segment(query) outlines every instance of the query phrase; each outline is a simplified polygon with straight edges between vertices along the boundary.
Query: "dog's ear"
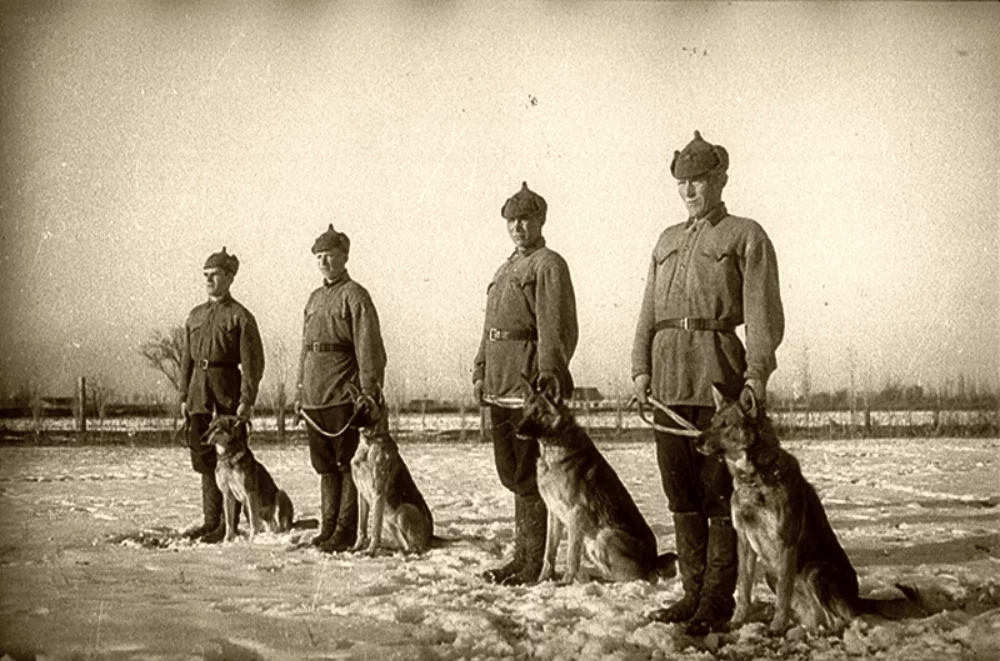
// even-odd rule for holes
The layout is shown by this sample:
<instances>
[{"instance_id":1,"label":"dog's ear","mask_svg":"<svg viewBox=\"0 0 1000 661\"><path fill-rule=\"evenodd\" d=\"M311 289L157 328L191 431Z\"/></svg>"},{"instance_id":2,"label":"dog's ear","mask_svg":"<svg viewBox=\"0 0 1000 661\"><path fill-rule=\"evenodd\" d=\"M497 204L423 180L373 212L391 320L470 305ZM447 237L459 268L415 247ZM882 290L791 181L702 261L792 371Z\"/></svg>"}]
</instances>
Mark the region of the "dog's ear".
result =
<instances>
[{"instance_id":1,"label":"dog's ear","mask_svg":"<svg viewBox=\"0 0 1000 661\"><path fill-rule=\"evenodd\" d=\"M713 384L711 386L714 403L717 411L723 408L726 403L727 399L720 389L718 384Z\"/></svg>"}]
</instances>

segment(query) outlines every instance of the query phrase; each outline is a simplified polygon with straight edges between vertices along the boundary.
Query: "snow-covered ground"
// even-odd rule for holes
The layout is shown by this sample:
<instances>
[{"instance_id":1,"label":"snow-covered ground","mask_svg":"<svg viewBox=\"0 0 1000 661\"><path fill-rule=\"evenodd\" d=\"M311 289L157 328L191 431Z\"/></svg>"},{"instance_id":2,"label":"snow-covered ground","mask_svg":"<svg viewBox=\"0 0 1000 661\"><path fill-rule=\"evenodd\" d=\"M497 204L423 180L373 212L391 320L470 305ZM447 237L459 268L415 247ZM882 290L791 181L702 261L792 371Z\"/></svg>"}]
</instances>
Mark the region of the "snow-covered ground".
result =
<instances>
[{"instance_id":1,"label":"snow-covered ground","mask_svg":"<svg viewBox=\"0 0 1000 661\"><path fill-rule=\"evenodd\" d=\"M435 515L436 533L447 541L422 557L328 555L295 546L314 533L304 529L216 546L193 544L172 537L200 517L199 487L183 448L0 447L0 657L15 659L518 659L790 659L829 660L864 657L892 660L1000 659L1000 439L907 439L786 443L820 493L833 524L860 573L864 593L888 596L900 580L917 586L941 611L928 618L903 622L858 621L841 635L824 635L794 629L781 639L765 637L762 621L729 633L692 641L668 625L646 622L645 612L680 597L680 583L576 584L510 588L487 585L478 576L511 549L512 501L495 477L490 446L479 444L406 444L401 450ZM658 536L661 551L674 548L673 531L650 444L602 445ZM306 447L265 445L255 451L293 500L299 520L316 518L319 498ZM765 610L774 599L761 583L754 594Z\"/></svg>"}]
</instances>

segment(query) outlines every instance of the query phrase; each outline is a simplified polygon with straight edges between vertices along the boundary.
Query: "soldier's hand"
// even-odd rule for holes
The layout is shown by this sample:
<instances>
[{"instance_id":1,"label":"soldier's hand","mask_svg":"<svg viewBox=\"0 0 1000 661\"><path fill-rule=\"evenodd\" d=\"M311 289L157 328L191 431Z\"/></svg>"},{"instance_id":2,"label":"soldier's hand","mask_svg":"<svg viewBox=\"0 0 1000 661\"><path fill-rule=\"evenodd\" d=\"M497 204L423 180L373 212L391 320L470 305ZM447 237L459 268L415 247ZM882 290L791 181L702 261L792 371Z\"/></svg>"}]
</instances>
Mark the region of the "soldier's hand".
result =
<instances>
[{"instance_id":1,"label":"soldier's hand","mask_svg":"<svg viewBox=\"0 0 1000 661\"><path fill-rule=\"evenodd\" d=\"M483 379L479 379L474 381L473 390L473 396L476 403L480 406L485 406L486 404L483 398Z\"/></svg>"},{"instance_id":2,"label":"soldier's hand","mask_svg":"<svg viewBox=\"0 0 1000 661\"><path fill-rule=\"evenodd\" d=\"M753 403L759 408L766 406L766 385L763 380L749 377L746 381L740 394L739 401L745 408L749 408Z\"/></svg>"},{"instance_id":3,"label":"soldier's hand","mask_svg":"<svg viewBox=\"0 0 1000 661\"><path fill-rule=\"evenodd\" d=\"M300 399L296 398L293 402L293 408L294 416L291 425L296 427L302 420L302 404Z\"/></svg>"},{"instance_id":4,"label":"soldier's hand","mask_svg":"<svg viewBox=\"0 0 1000 661\"><path fill-rule=\"evenodd\" d=\"M646 405L649 403L648 396L650 392L650 375L644 374L640 374L635 377L633 385L634 385L634 396L641 404Z\"/></svg>"},{"instance_id":5,"label":"soldier's hand","mask_svg":"<svg viewBox=\"0 0 1000 661\"><path fill-rule=\"evenodd\" d=\"M537 381L537 387L540 392L543 392L554 398L558 399L562 397L560 380L557 373L550 371L541 372Z\"/></svg>"},{"instance_id":6,"label":"soldier's hand","mask_svg":"<svg viewBox=\"0 0 1000 661\"><path fill-rule=\"evenodd\" d=\"M180 414L182 418L186 420L189 416L189 410L186 401L182 401L180 404Z\"/></svg>"},{"instance_id":7,"label":"soldier's hand","mask_svg":"<svg viewBox=\"0 0 1000 661\"><path fill-rule=\"evenodd\" d=\"M236 416L242 418L247 419L251 419L253 415L253 405L244 403L241 402L238 406L236 412Z\"/></svg>"}]
</instances>

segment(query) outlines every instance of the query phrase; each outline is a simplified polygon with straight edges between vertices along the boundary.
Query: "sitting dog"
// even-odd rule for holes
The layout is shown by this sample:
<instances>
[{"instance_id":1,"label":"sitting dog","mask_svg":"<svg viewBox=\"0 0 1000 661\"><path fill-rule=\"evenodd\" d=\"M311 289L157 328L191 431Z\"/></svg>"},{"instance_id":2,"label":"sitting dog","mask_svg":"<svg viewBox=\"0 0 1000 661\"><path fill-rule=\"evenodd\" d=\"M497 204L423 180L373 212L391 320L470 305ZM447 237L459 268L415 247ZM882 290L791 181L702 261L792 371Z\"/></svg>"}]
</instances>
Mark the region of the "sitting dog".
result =
<instances>
[{"instance_id":1,"label":"sitting dog","mask_svg":"<svg viewBox=\"0 0 1000 661\"><path fill-rule=\"evenodd\" d=\"M294 512L292 503L286 492L280 490L267 470L254 456L248 445L250 420L228 415L221 415L214 418L205 434L203 442L207 445L214 445L217 453L216 482L223 495L226 534L225 541L232 541L236 536L236 502L241 502L248 513L250 524L250 541L252 542L256 533L262 531L264 521L272 532L287 532L292 526Z\"/></svg>"},{"instance_id":2,"label":"sitting dog","mask_svg":"<svg viewBox=\"0 0 1000 661\"><path fill-rule=\"evenodd\" d=\"M399 447L388 431L388 419L377 404L370 402L368 407L377 418L371 426L361 427L359 443L351 462L352 474L357 489L358 507L357 540L350 551L357 552L364 550L372 557L377 553L382 543L383 529L388 531L397 545L406 553L423 553L429 549L433 535L433 516L399 451Z\"/></svg>"},{"instance_id":3,"label":"sitting dog","mask_svg":"<svg viewBox=\"0 0 1000 661\"><path fill-rule=\"evenodd\" d=\"M760 559L769 586L776 595L775 611L769 627L772 633L781 634L789 627L792 613L805 628L840 629L859 614L875 614L894 619L926 615L917 603L918 595L911 587L896 585L905 596L897 599L877 600L860 598L857 575L830 524L816 491L806 480L795 457L781 447L769 420L757 404L752 391L746 390L740 401L731 400L713 386L716 410L710 426L694 443L702 454L723 453L734 483L731 505L732 520L738 539L738 596L732 623L737 625L745 621L749 612L756 562Z\"/></svg>"},{"instance_id":4,"label":"sitting dog","mask_svg":"<svg viewBox=\"0 0 1000 661\"><path fill-rule=\"evenodd\" d=\"M583 429L578 424L558 393L539 390L523 379L526 395L522 419L517 430L519 435L538 439L541 452L537 461L537 485L548 512L544 559L539 582L553 579L558 547L564 526L568 531L568 567L560 582L570 584L577 578L583 550L608 581L650 580L654 581L676 575L676 554L668 553L658 556L655 536L623 483Z\"/></svg>"}]
</instances>

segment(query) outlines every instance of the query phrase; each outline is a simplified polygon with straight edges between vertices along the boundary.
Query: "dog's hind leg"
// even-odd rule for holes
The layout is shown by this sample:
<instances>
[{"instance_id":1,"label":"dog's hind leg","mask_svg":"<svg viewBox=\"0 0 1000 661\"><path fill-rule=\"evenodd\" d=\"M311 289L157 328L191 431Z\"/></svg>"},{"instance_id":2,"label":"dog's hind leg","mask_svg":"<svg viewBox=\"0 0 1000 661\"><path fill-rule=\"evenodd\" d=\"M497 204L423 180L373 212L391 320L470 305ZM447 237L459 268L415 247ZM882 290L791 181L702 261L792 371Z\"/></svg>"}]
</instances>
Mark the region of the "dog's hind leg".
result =
<instances>
[{"instance_id":1,"label":"dog's hind leg","mask_svg":"<svg viewBox=\"0 0 1000 661\"><path fill-rule=\"evenodd\" d=\"M294 520L294 508L291 500L287 493L282 490L278 490L276 496L274 522L275 520L275 532L282 533L291 530Z\"/></svg>"},{"instance_id":2,"label":"dog's hind leg","mask_svg":"<svg viewBox=\"0 0 1000 661\"><path fill-rule=\"evenodd\" d=\"M559 544L563 529L563 525L550 507L548 514L543 565L538 580L540 582L551 580L555 577L555 566Z\"/></svg>"},{"instance_id":3,"label":"dog's hind leg","mask_svg":"<svg viewBox=\"0 0 1000 661\"><path fill-rule=\"evenodd\" d=\"M398 510L394 519L389 528L395 539L397 545L401 547L405 553L425 553L429 547L432 534L427 520L420 509L411 504L403 504Z\"/></svg>"}]
</instances>

